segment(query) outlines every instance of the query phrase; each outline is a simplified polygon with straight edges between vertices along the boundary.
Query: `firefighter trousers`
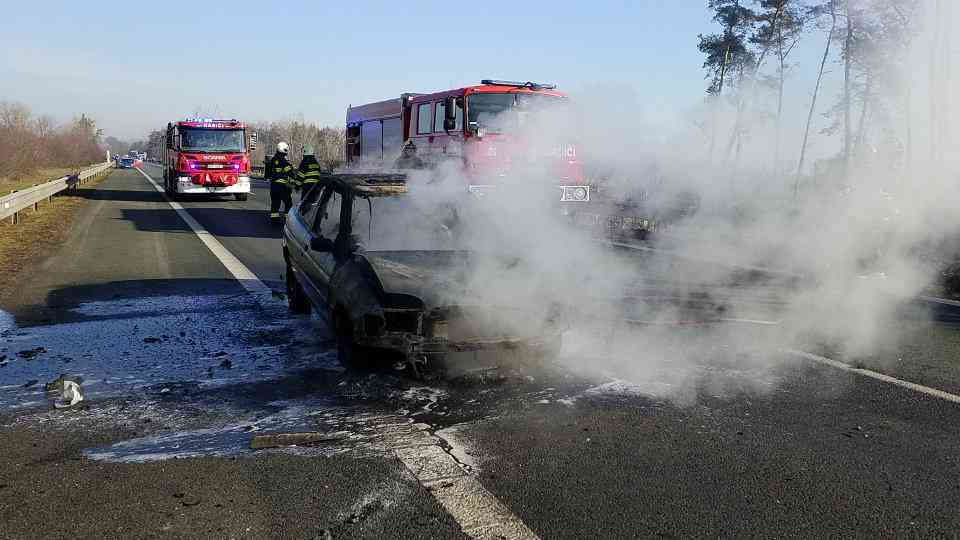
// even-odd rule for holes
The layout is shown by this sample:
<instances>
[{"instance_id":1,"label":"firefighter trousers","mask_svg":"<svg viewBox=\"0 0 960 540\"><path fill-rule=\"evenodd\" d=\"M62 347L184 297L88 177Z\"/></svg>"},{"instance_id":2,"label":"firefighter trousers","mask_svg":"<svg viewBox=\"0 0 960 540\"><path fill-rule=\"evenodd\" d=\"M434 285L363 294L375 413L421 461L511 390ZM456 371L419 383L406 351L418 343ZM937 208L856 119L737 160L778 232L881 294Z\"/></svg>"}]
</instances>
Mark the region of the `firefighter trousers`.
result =
<instances>
[{"instance_id":1,"label":"firefighter trousers","mask_svg":"<svg viewBox=\"0 0 960 540\"><path fill-rule=\"evenodd\" d=\"M288 184L274 181L270 185L271 206L270 213L272 218L279 213L286 214L292 207L292 202L291 189ZM283 208L282 213L280 209L282 204Z\"/></svg>"}]
</instances>

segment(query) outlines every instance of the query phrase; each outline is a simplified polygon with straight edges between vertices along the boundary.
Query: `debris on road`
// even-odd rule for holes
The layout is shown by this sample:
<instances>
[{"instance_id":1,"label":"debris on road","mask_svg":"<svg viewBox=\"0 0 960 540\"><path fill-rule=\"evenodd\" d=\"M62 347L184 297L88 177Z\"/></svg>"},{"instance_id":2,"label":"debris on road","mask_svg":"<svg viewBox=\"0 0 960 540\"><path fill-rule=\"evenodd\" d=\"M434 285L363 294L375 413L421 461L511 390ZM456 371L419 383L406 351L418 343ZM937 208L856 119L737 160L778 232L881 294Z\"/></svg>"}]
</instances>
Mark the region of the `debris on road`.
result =
<instances>
[{"instance_id":1,"label":"debris on road","mask_svg":"<svg viewBox=\"0 0 960 540\"><path fill-rule=\"evenodd\" d=\"M40 354L48 352L44 347L38 347L33 349L21 351L17 352L17 356L25 360L31 360Z\"/></svg>"},{"instance_id":2,"label":"debris on road","mask_svg":"<svg viewBox=\"0 0 960 540\"><path fill-rule=\"evenodd\" d=\"M316 535L312 540L333 540L333 537L329 530L325 529L321 529L318 535Z\"/></svg>"},{"instance_id":3,"label":"debris on road","mask_svg":"<svg viewBox=\"0 0 960 540\"><path fill-rule=\"evenodd\" d=\"M173 493L173 497L180 500L180 504L185 507L190 507L194 506L199 505L202 501L198 496L188 495L182 492Z\"/></svg>"},{"instance_id":4,"label":"debris on road","mask_svg":"<svg viewBox=\"0 0 960 540\"><path fill-rule=\"evenodd\" d=\"M63 382L63 390L61 396L61 400L54 403L54 407L59 409L72 407L84 399L80 385L73 381L67 380Z\"/></svg>"},{"instance_id":5,"label":"debris on road","mask_svg":"<svg viewBox=\"0 0 960 540\"><path fill-rule=\"evenodd\" d=\"M156 343L161 341L160 338L154 337L150 336L152 337L147 337L143 339L144 344L145 343Z\"/></svg>"},{"instance_id":6,"label":"debris on road","mask_svg":"<svg viewBox=\"0 0 960 540\"><path fill-rule=\"evenodd\" d=\"M318 432L301 432L299 433L275 433L255 436L251 441L250 448L254 450L291 446L306 446L315 444L335 442L340 442L341 437L331 436L330 434Z\"/></svg>"},{"instance_id":7,"label":"debris on road","mask_svg":"<svg viewBox=\"0 0 960 540\"><path fill-rule=\"evenodd\" d=\"M232 368L232 364L231 360L228 358L226 359L225 359L220 363L220 367L225 369L229 369Z\"/></svg>"},{"instance_id":8,"label":"debris on road","mask_svg":"<svg viewBox=\"0 0 960 540\"><path fill-rule=\"evenodd\" d=\"M64 389L64 383L67 381L72 381L78 385L82 383L84 379L80 376L68 376L65 374L61 374L58 378L51 382L45 384L44 389L48 392L62 392Z\"/></svg>"}]
</instances>

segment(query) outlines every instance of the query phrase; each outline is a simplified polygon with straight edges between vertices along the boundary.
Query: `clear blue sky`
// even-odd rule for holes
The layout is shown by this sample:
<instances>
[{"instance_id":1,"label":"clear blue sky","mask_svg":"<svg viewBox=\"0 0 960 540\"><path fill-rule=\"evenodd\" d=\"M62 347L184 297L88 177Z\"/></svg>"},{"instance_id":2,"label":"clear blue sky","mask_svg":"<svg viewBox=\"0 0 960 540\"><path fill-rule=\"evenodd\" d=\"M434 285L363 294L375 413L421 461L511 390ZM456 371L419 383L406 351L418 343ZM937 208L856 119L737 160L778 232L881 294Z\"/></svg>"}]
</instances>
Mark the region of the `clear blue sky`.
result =
<instances>
[{"instance_id":1,"label":"clear blue sky","mask_svg":"<svg viewBox=\"0 0 960 540\"><path fill-rule=\"evenodd\" d=\"M0 100L24 102L35 111L63 120L82 111L95 117L108 134L134 139L198 108L228 116L254 121L302 116L307 120L340 125L347 105L393 97L404 91L429 91L470 84L487 77L555 82L574 93L594 86L630 86L654 121L668 120L696 103L703 95L702 57L696 48L697 34L714 31L704 0L569 1L499 0L456 2L407 1L213 2L164 0L160 2L44 1L6 3L0 23Z\"/></svg>"}]
</instances>

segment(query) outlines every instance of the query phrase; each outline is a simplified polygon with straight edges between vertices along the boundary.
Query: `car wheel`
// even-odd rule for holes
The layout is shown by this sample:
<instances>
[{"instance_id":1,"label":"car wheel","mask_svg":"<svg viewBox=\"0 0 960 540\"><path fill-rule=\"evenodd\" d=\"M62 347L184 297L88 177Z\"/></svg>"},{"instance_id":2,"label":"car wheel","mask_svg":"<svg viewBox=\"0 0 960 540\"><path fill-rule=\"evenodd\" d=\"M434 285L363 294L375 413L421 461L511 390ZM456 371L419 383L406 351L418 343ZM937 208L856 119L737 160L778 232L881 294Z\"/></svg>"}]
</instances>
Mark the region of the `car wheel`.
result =
<instances>
[{"instance_id":1,"label":"car wheel","mask_svg":"<svg viewBox=\"0 0 960 540\"><path fill-rule=\"evenodd\" d=\"M244 193L236 193L238 194L234 194L235 200L238 201L247 201L248 199L248 194Z\"/></svg>"},{"instance_id":2,"label":"car wheel","mask_svg":"<svg viewBox=\"0 0 960 540\"><path fill-rule=\"evenodd\" d=\"M339 312L334 319L338 358L339 362L345 367L364 369L369 368L371 364L370 357L370 350L356 344L354 340L352 324L344 312Z\"/></svg>"},{"instance_id":3,"label":"car wheel","mask_svg":"<svg viewBox=\"0 0 960 540\"><path fill-rule=\"evenodd\" d=\"M311 310L311 304L302 287L294 274L288 262L286 273L286 289L288 302L288 306L291 312L298 314L308 314Z\"/></svg>"}]
</instances>

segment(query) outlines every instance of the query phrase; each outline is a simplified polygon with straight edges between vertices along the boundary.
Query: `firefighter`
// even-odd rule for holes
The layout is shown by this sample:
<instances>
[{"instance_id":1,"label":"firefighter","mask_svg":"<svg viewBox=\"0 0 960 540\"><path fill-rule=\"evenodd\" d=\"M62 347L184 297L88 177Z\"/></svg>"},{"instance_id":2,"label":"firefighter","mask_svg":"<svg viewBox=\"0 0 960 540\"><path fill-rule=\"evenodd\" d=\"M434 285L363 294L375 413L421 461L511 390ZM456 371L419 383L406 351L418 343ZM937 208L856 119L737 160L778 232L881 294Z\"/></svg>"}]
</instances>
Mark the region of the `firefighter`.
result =
<instances>
[{"instance_id":1,"label":"firefighter","mask_svg":"<svg viewBox=\"0 0 960 540\"><path fill-rule=\"evenodd\" d=\"M269 161L265 176L270 183L270 193L271 199L270 220L274 222L281 221L281 217L285 215L292 207L291 189L295 181L294 169L287 159L289 148L287 143L282 141L277 144L277 150L273 158ZM281 213L281 204L284 208Z\"/></svg>"},{"instance_id":2,"label":"firefighter","mask_svg":"<svg viewBox=\"0 0 960 540\"><path fill-rule=\"evenodd\" d=\"M320 180L320 165L316 159L314 149L310 146L305 146L303 152L303 158L298 167L296 174L297 187L302 190L301 194L301 198L305 196Z\"/></svg>"}]
</instances>

